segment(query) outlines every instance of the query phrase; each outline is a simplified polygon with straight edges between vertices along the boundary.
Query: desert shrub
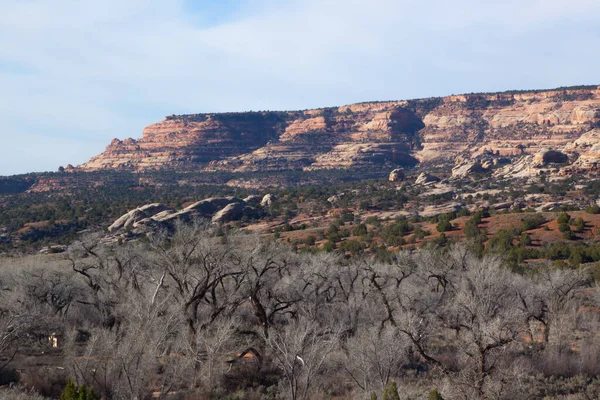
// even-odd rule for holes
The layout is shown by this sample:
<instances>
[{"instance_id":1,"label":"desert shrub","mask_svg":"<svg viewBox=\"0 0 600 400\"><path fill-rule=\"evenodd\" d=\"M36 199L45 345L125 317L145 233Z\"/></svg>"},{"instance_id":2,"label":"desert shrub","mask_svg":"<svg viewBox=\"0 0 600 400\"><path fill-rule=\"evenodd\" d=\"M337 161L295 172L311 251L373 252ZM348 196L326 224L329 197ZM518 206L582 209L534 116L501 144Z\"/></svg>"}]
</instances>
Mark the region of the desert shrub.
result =
<instances>
[{"instance_id":1,"label":"desert shrub","mask_svg":"<svg viewBox=\"0 0 600 400\"><path fill-rule=\"evenodd\" d=\"M395 381L392 381L384 390L383 396L383 400L400 400L400 397L398 391L397 385Z\"/></svg>"},{"instance_id":2,"label":"desert shrub","mask_svg":"<svg viewBox=\"0 0 600 400\"><path fill-rule=\"evenodd\" d=\"M443 220L436 225L436 230L439 232L444 232L451 231L452 229L452 225L450 221L444 220Z\"/></svg>"},{"instance_id":3,"label":"desert shrub","mask_svg":"<svg viewBox=\"0 0 600 400\"><path fill-rule=\"evenodd\" d=\"M364 245L364 244L359 241L354 239L349 239L351 240L346 240L341 243L340 246L340 250L344 252L348 251L352 254L358 254L358 253L363 251L365 246Z\"/></svg>"},{"instance_id":4,"label":"desert shrub","mask_svg":"<svg viewBox=\"0 0 600 400\"><path fill-rule=\"evenodd\" d=\"M501 229L495 236L491 237L488 243L489 250L500 252L508 252L513 248L512 237L511 233L507 230Z\"/></svg>"},{"instance_id":5,"label":"desert shrub","mask_svg":"<svg viewBox=\"0 0 600 400\"><path fill-rule=\"evenodd\" d=\"M313 246L316 242L316 237L313 235L309 235L309 236L305 238L304 243L308 246Z\"/></svg>"},{"instance_id":6,"label":"desert shrub","mask_svg":"<svg viewBox=\"0 0 600 400\"><path fill-rule=\"evenodd\" d=\"M428 399L431 400L445 400L439 392L437 388L434 388L430 390L428 394Z\"/></svg>"},{"instance_id":7,"label":"desert shrub","mask_svg":"<svg viewBox=\"0 0 600 400\"><path fill-rule=\"evenodd\" d=\"M381 224L379 220L376 216L371 216L365 219L365 224L375 226L380 226Z\"/></svg>"},{"instance_id":8,"label":"desert shrub","mask_svg":"<svg viewBox=\"0 0 600 400\"><path fill-rule=\"evenodd\" d=\"M523 221L523 230L527 231L528 230L536 229L543 225L546 221L543 215L539 214L535 214L526 216Z\"/></svg>"},{"instance_id":9,"label":"desert shrub","mask_svg":"<svg viewBox=\"0 0 600 400\"><path fill-rule=\"evenodd\" d=\"M564 222L560 222L558 226L559 231L565 233L563 232L567 232L571 231L570 226L568 223Z\"/></svg>"},{"instance_id":10,"label":"desert shrub","mask_svg":"<svg viewBox=\"0 0 600 400\"><path fill-rule=\"evenodd\" d=\"M569 214L565 212L562 212L557 219L558 224L562 224L569 223L569 222L571 218Z\"/></svg>"},{"instance_id":11,"label":"desert shrub","mask_svg":"<svg viewBox=\"0 0 600 400\"><path fill-rule=\"evenodd\" d=\"M367 235L367 228L365 224L361 223L360 222L353 230L353 235L356 236L363 236Z\"/></svg>"},{"instance_id":12,"label":"desert shrub","mask_svg":"<svg viewBox=\"0 0 600 400\"><path fill-rule=\"evenodd\" d=\"M61 392L60 399L63 400L100 400L99 396L95 394L93 390L85 385L78 386L70 379L62 393Z\"/></svg>"},{"instance_id":13,"label":"desert shrub","mask_svg":"<svg viewBox=\"0 0 600 400\"><path fill-rule=\"evenodd\" d=\"M519 242L519 245L522 246L530 246L532 242L530 237L528 233L524 232L521 235Z\"/></svg>"},{"instance_id":14,"label":"desert shrub","mask_svg":"<svg viewBox=\"0 0 600 400\"><path fill-rule=\"evenodd\" d=\"M384 242L389 245L393 246L401 244L403 236L413 230L413 226L408 221L405 217L398 217L393 223L386 226L382 229L381 236Z\"/></svg>"},{"instance_id":15,"label":"desert shrub","mask_svg":"<svg viewBox=\"0 0 600 400\"><path fill-rule=\"evenodd\" d=\"M345 209L341 211L340 219L342 222L342 223L354 221L355 217L352 211Z\"/></svg>"},{"instance_id":16,"label":"desert shrub","mask_svg":"<svg viewBox=\"0 0 600 400\"><path fill-rule=\"evenodd\" d=\"M323 244L323 249L324 251L329 252L333 251L335 248L335 243L330 240L329 240Z\"/></svg>"},{"instance_id":17,"label":"desert shrub","mask_svg":"<svg viewBox=\"0 0 600 400\"><path fill-rule=\"evenodd\" d=\"M590 214L600 214L600 206L599 206L596 204L595 204L591 206L586 208L585 211Z\"/></svg>"},{"instance_id":18,"label":"desert shrub","mask_svg":"<svg viewBox=\"0 0 600 400\"><path fill-rule=\"evenodd\" d=\"M577 218L575 222L575 226L577 230L577 231L582 232L585 228L585 221L580 217L578 218Z\"/></svg>"}]
</instances>

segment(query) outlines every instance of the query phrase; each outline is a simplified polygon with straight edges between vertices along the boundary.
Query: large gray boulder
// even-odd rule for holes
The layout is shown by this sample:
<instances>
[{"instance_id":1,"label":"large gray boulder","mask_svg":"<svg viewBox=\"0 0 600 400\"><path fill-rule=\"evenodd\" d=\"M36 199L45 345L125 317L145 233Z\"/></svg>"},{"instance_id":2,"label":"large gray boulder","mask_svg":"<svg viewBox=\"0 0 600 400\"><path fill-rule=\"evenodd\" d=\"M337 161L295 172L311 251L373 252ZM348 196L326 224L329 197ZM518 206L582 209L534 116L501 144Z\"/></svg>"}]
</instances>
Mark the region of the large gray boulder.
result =
<instances>
[{"instance_id":1,"label":"large gray boulder","mask_svg":"<svg viewBox=\"0 0 600 400\"><path fill-rule=\"evenodd\" d=\"M470 176L474 174L486 172L486 170L478 159L474 161L468 162L455 166L452 170L452 178L464 178Z\"/></svg>"},{"instance_id":2,"label":"large gray boulder","mask_svg":"<svg viewBox=\"0 0 600 400\"><path fill-rule=\"evenodd\" d=\"M269 207L276 201L276 197L273 194L269 193L270 194L266 194L261 201L260 205L264 207Z\"/></svg>"},{"instance_id":3,"label":"large gray boulder","mask_svg":"<svg viewBox=\"0 0 600 400\"><path fill-rule=\"evenodd\" d=\"M219 208L215 203L205 199L192 204L186 207L185 210L195 211L204 216L212 215Z\"/></svg>"},{"instance_id":4,"label":"large gray boulder","mask_svg":"<svg viewBox=\"0 0 600 400\"><path fill-rule=\"evenodd\" d=\"M417 177L415 184L420 185L422 185L440 181L441 180L437 177L424 172Z\"/></svg>"},{"instance_id":5,"label":"large gray boulder","mask_svg":"<svg viewBox=\"0 0 600 400\"><path fill-rule=\"evenodd\" d=\"M134 225L140 221L150 217L158 213L163 212L169 210L172 212L174 211L161 203L153 203L151 204L145 205L132 210L122 216L116 220L113 224L108 227L109 232L114 232L122 229L126 229L134 227Z\"/></svg>"},{"instance_id":6,"label":"large gray boulder","mask_svg":"<svg viewBox=\"0 0 600 400\"><path fill-rule=\"evenodd\" d=\"M391 172L389 176L389 181L391 182L395 182L400 181L405 179L405 174L403 169L401 168L397 168L392 171Z\"/></svg>"},{"instance_id":7,"label":"large gray boulder","mask_svg":"<svg viewBox=\"0 0 600 400\"><path fill-rule=\"evenodd\" d=\"M243 215L243 211L246 205L236 202L234 202L227 205L222 209L216 213L212 218L212 223L226 222L240 219Z\"/></svg>"}]
</instances>

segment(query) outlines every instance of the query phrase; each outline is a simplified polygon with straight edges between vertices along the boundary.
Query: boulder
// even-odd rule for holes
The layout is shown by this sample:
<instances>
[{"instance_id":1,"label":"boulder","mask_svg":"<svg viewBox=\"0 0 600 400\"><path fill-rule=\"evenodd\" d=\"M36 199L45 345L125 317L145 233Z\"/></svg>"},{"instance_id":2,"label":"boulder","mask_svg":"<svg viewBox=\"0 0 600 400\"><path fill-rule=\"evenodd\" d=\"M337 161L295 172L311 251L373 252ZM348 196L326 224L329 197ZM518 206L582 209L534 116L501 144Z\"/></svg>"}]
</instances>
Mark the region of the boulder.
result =
<instances>
[{"instance_id":1,"label":"boulder","mask_svg":"<svg viewBox=\"0 0 600 400\"><path fill-rule=\"evenodd\" d=\"M205 199L192 204L186 207L185 210L192 210L197 212L201 215L207 216L213 214L219 207L212 202L207 199Z\"/></svg>"},{"instance_id":2,"label":"boulder","mask_svg":"<svg viewBox=\"0 0 600 400\"><path fill-rule=\"evenodd\" d=\"M276 197L273 194L269 193L270 194L266 194L262 199L260 203L261 206L265 207L269 207L276 201Z\"/></svg>"},{"instance_id":3,"label":"boulder","mask_svg":"<svg viewBox=\"0 0 600 400\"><path fill-rule=\"evenodd\" d=\"M422 211L419 212L419 216L427 218L432 217L442 214L445 214L453 212L456 212L460 210L464 207L464 203L454 202L452 203L448 203L440 205L433 205L425 207Z\"/></svg>"},{"instance_id":4,"label":"boulder","mask_svg":"<svg viewBox=\"0 0 600 400\"><path fill-rule=\"evenodd\" d=\"M226 222L239 219L243 216L243 212L245 207L242 203L234 202L227 205L222 209L215 214L212 218L212 222L216 223L221 222Z\"/></svg>"},{"instance_id":5,"label":"boulder","mask_svg":"<svg viewBox=\"0 0 600 400\"><path fill-rule=\"evenodd\" d=\"M473 174L486 172L486 169L482 165L479 160L469 162L459 165L455 166L452 170L452 178L464 178L473 175Z\"/></svg>"},{"instance_id":6,"label":"boulder","mask_svg":"<svg viewBox=\"0 0 600 400\"><path fill-rule=\"evenodd\" d=\"M243 201L247 204L253 206L260 204L262 198L260 197L262 196L254 195L250 195L243 199Z\"/></svg>"},{"instance_id":7,"label":"boulder","mask_svg":"<svg viewBox=\"0 0 600 400\"><path fill-rule=\"evenodd\" d=\"M134 224L142 220L150 217L161 212L168 210L173 211L164 205L160 203L153 203L151 204L145 205L132 210L122 216L116 220L113 224L108 227L109 232L113 232L117 231L121 229L126 229L134 226Z\"/></svg>"},{"instance_id":8,"label":"boulder","mask_svg":"<svg viewBox=\"0 0 600 400\"><path fill-rule=\"evenodd\" d=\"M389 176L389 181L394 182L400 181L405 179L405 174L403 169L401 168L397 168L392 171L391 172Z\"/></svg>"},{"instance_id":9,"label":"boulder","mask_svg":"<svg viewBox=\"0 0 600 400\"><path fill-rule=\"evenodd\" d=\"M418 176L418 177L415 182L415 184L420 185L429 184L427 183L439 182L440 180L439 178L433 175L428 174L424 172Z\"/></svg>"},{"instance_id":10,"label":"boulder","mask_svg":"<svg viewBox=\"0 0 600 400\"><path fill-rule=\"evenodd\" d=\"M176 212L166 212L159 215L158 214L150 218L151 220L159 223L168 224L172 223L178 220L186 221L191 219L191 218L199 213L194 209L190 209L186 208Z\"/></svg>"},{"instance_id":11,"label":"boulder","mask_svg":"<svg viewBox=\"0 0 600 400\"><path fill-rule=\"evenodd\" d=\"M567 155L557 150L543 149L539 151L534 155L534 165L539 166L550 164L564 164L569 160Z\"/></svg>"}]
</instances>

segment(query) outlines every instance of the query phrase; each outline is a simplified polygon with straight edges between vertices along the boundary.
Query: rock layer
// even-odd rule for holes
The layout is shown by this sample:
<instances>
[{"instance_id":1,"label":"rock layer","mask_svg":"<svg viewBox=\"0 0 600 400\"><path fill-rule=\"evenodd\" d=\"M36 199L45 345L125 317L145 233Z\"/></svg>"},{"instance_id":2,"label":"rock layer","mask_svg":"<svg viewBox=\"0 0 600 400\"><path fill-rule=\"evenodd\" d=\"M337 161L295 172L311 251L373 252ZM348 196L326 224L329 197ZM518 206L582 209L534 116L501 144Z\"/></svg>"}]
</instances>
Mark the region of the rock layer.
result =
<instances>
[{"instance_id":1,"label":"rock layer","mask_svg":"<svg viewBox=\"0 0 600 400\"><path fill-rule=\"evenodd\" d=\"M277 171L367 167L373 165L410 166L420 162L454 161L457 156L472 157L491 151L500 156L534 154L543 149L571 152L583 161L577 165L587 168L596 166L598 137L596 128L600 127L600 90L594 87L559 90L453 96L429 99L364 103L332 108L291 112L253 112L172 116L145 128L140 139L114 139L104 152L77 168L81 170L122 169L136 170L174 168L214 171Z\"/></svg>"}]
</instances>

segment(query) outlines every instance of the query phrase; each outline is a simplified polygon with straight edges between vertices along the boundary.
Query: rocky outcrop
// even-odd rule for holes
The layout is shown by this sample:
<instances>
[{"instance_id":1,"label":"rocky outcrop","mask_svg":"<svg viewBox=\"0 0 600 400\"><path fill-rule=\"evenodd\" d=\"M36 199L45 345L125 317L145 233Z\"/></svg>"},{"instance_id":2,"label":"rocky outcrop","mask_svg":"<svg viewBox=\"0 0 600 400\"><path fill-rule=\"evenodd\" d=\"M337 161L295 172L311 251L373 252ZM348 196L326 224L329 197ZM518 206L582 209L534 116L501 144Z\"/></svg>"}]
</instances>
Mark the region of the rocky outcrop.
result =
<instances>
[{"instance_id":1,"label":"rocky outcrop","mask_svg":"<svg viewBox=\"0 0 600 400\"><path fill-rule=\"evenodd\" d=\"M483 168L481 162L478 160L474 160L476 161L469 162L455 166L452 170L452 178L464 178L471 175L479 173L483 173L487 171L487 169Z\"/></svg>"},{"instance_id":2,"label":"rocky outcrop","mask_svg":"<svg viewBox=\"0 0 600 400\"><path fill-rule=\"evenodd\" d=\"M244 204L236 202L229 204L215 214L212 219L212 222L226 222L239 219L243 216Z\"/></svg>"},{"instance_id":3,"label":"rocky outcrop","mask_svg":"<svg viewBox=\"0 0 600 400\"><path fill-rule=\"evenodd\" d=\"M114 139L104 152L76 169L83 170L118 169L140 170L160 168L174 168L210 171L261 171L308 170L402 165L411 167L417 163L453 162L459 154L467 154L467 160L490 152L499 157L512 157L536 153L545 148L567 153L568 148L577 154L582 149L569 147L600 125L600 90L594 87L557 90L453 96L430 99L365 103L307 111L174 115L145 128L140 139ZM596 166L597 152L589 146L590 150L578 166L590 168ZM594 135L587 135L588 144ZM489 168L482 162L483 169Z\"/></svg>"},{"instance_id":4,"label":"rocky outcrop","mask_svg":"<svg viewBox=\"0 0 600 400\"><path fill-rule=\"evenodd\" d=\"M142 206L130 211L122 216L107 228L109 232L114 232L123 229L129 229L134 227L140 221L167 210L170 212L174 211L164 205L159 203L155 203Z\"/></svg>"},{"instance_id":5,"label":"rocky outcrop","mask_svg":"<svg viewBox=\"0 0 600 400\"><path fill-rule=\"evenodd\" d=\"M535 154L533 160L534 165L541 166L552 164L562 164L567 163L569 159L567 155L559 151L550 149L542 149Z\"/></svg>"},{"instance_id":6,"label":"rocky outcrop","mask_svg":"<svg viewBox=\"0 0 600 400\"><path fill-rule=\"evenodd\" d=\"M175 210L159 203L150 204L139 207L128 212L116 220L107 230L112 233L131 233L135 234L146 233L163 228L169 229L178 221L189 221L198 217L210 219L214 223L220 223L238 220L244 218L257 218L261 213L259 205L261 196L252 195L243 200L235 197L214 197L195 202L180 210ZM265 205L272 205L276 198L268 193L262 198Z\"/></svg>"},{"instance_id":7,"label":"rocky outcrop","mask_svg":"<svg viewBox=\"0 0 600 400\"><path fill-rule=\"evenodd\" d=\"M269 193L265 195L264 196L259 204L264 207L269 207L274 203L276 199L275 195Z\"/></svg>"},{"instance_id":8,"label":"rocky outcrop","mask_svg":"<svg viewBox=\"0 0 600 400\"><path fill-rule=\"evenodd\" d=\"M418 212L419 216L426 218L433 217L438 215L445 214L453 212L456 212L460 210L464 207L464 203L455 202L447 203L447 204L427 206L422 210Z\"/></svg>"},{"instance_id":9,"label":"rocky outcrop","mask_svg":"<svg viewBox=\"0 0 600 400\"><path fill-rule=\"evenodd\" d=\"M397 168L390 172L389 178L388 178L390 182L395 182L400 181L405 179L405 174L403 169L401 168Z\"/></svg>"},{"instance_id":10,"label":"rocky outcrop","mask_svg":"<svg viewBox=\"0 0 600 400\"><path fill-rule=\"evenodd\" d=\"M441 181L439 180L441 179L433 175L423 172L417 178L415 182L416 185L423 185L432 183Z\"/></svg>"}]
</instances>

